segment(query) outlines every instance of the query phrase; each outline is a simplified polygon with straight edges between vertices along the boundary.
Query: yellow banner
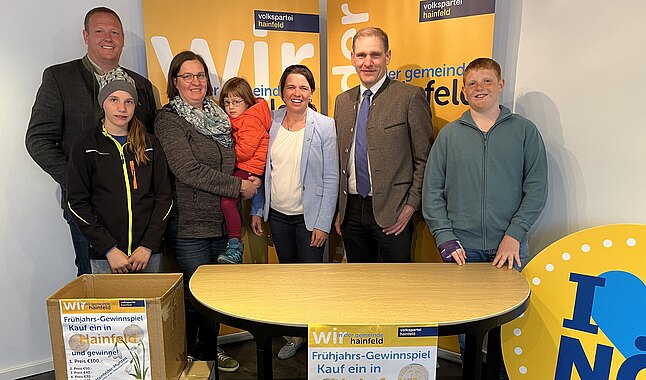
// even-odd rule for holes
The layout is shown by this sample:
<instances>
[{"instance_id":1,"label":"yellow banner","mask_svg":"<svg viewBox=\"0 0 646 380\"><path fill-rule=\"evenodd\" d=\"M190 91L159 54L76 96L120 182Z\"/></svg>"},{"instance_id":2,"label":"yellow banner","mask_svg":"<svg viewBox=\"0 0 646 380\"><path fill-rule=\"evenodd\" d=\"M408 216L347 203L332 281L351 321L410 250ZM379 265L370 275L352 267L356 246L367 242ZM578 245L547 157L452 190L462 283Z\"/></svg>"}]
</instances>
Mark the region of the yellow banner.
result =
<instances>
[{"instance_id":1,"label":"yellow banner","mask_svg":"<svg viewBox=\"0 0 646 380\"><path fill-rule=\"evenodd\" d=\"M377 2L366 0L328 0L328 62L329 88L328 99L331 109L338 94L359 84L355 70L350 62L353 37L360 28L371 26L381 27L388 35L392 55L388 72L389 77L424 88L431 107L436 132L447 123L456 119L467 109L466 100L461 96L462 76L465 66L473 59L479 57L491 57L493 44L494 18L492 0L414 1L395 1Z\"/></svg>"},{"instance_id":2,"label":"yellow banner","mask_svg":"<svg viewBox=\"0 0 646 380\"><path fill-rule=\"evenodd\" d=\"M283 104L278 91L279 79L285 67L297 63L310 67L319 85L320 65L318 22L319 2L312 0L289 2L274 0L253 1L242 0L235 3L203 1L143 0L143 9L149 79L159 91L161 103L165 104L168 100L165 95L167 71L173 56L184 50L191 50L201 55L206 60L215 94L224 82L234 76L244 77L251 85L257 97L262 97L269 101L272 110ZM313 103L320 104L318 90L313 97Z\"/></svg>"}]
</instances>

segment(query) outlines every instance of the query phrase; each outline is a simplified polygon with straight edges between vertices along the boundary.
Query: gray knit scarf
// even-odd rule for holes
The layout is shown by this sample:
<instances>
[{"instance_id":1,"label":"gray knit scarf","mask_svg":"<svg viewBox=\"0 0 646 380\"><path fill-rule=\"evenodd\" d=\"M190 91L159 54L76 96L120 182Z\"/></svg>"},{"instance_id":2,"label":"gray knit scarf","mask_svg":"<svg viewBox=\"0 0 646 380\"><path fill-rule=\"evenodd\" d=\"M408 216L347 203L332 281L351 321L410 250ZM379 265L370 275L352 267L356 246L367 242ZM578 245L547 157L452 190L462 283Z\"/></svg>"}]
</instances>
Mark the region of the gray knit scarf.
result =
<instances>
[{"instance_id":1,"label":"gray knit scarf","mask_svg":"<svg viewBox=\"0 0 646 380\"><path fill-rule=\"evenodd\" d=\"M231 133L231 127L229 119L226 113L208 96L203 100L203 109L199 110L185 102L178 94L170 103L176 113L187 121L200 133L211 138L225 147L233 147L233 141Z\"/></svg>"}]
</instances>

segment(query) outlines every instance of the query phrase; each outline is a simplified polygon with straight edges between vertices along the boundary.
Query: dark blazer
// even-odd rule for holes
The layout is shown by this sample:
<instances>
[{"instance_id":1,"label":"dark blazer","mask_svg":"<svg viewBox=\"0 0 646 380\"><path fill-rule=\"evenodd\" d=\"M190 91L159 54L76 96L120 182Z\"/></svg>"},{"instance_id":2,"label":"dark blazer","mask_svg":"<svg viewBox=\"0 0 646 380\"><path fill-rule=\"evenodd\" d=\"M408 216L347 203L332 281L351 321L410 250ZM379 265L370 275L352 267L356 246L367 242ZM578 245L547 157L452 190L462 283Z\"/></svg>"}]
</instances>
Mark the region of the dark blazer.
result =
<instances>
[{"instance_id":1,"label":"dark blazer","mask_svg":"<svg viewBox=\"0 0 646 380\"><path fill-rule=\"evenodd\" d=\"M26 135L26 146L27 150L36 163L66 190L66 173L71 145L78 135L99 128L102 111L97 99L98 91L98 84L94 75L84 64L83 59L79 59L55 65L44 70L41 85L37 93ZM148 132L153 133L156 104L151 83L140 75L130 70L124 69L134 80L137 88L139 103L136 108L135 115L145 125Z\"/></svg>"},{"instance_id":2,"label":"dark blazer","mask_svg":"<svg viewBox=\"0 0 646 380\"><path fill-rule=\"evenodd\" d=\"M372 184L372 197L374 217L378 225L384 228L393 225L407 203L417 210L421 205L421 190L426 162L433 139L430 107L421 88L387 79L373 97L367 124L367 138ZM357 86L337 96L335 104L334 118L336 122L341 167L339 205L340 221L343 222L346 207L349 175L347 171L353 139L358 109L360 87Z\"/></svg>"}]
</instances>

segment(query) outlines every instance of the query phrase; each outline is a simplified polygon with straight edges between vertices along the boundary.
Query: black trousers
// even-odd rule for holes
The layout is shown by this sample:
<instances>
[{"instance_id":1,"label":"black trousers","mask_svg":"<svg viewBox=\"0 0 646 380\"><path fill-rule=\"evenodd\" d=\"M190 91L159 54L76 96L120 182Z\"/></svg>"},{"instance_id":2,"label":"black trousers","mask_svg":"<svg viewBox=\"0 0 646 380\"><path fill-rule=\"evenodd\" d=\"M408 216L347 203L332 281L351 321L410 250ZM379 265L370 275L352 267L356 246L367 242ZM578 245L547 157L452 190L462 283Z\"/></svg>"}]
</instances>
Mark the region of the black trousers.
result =
<instances>
[{"instance_id":1,"label":"black trousers","mask_svg":"<svg viewBox=\"0 0 646 380\"><path fill-rule=\"evenodd\" d=\"M383 232L383 228L376 223L374 216L371 197L364 198L359 195L349 194L344 219L341 229L348 263L388 262L411 262L411 245L414 228L411 220L399 235L387 235Z\"/></svg>"},{"instance_id":2,"label":"black trousers","mask_svg":"<svg viewBox=\"0 0 646 380\"><path fill-rule=\"evenodd\" d=\"M319 263L323 261L323 256L325 251L325 247L314 247L310 246L312 231L307 230L304 219L304 215L286 215L270 208L269 217L269 224L279 263Z\"/></svg>"}]
</instances>

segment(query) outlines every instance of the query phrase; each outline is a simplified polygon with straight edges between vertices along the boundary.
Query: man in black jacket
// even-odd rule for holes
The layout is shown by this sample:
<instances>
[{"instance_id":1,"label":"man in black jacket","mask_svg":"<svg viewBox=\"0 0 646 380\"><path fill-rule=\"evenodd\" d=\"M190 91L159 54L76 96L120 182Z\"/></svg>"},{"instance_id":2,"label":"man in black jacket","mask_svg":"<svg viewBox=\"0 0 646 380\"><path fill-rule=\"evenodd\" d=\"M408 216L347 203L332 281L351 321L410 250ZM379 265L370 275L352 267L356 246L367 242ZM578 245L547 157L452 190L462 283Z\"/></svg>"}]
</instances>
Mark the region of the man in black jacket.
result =
<instances>
[{"instance_id":1,"label":"man in black jacket","mask_svg":"<svg viewBox=\"0 0 646 380\"><path fill-rule=\"evenodd\" d=\"M112 10L105 7L97 7L87 13L84 20L83 38L87 46L87 53L83 58L49 67L43 72L42 83L37 93L26 135L26 148L35 162L61 186L63 215L69 225L76 257L77 275L92 273L88 255L88 243L72 220L65 205L66 191L66 173L70 149L73 141L81 133L99 127L104 114L97 98L99 88L97 78L109 71L119 66L119 61L124 44L123 28L119 16ZM136 108L136 115L149 132L153 132L156 105L152 85L147 79L129 70L124 69L134 80L137 88L139 103Z\"/></svg>"}]
</instances>

